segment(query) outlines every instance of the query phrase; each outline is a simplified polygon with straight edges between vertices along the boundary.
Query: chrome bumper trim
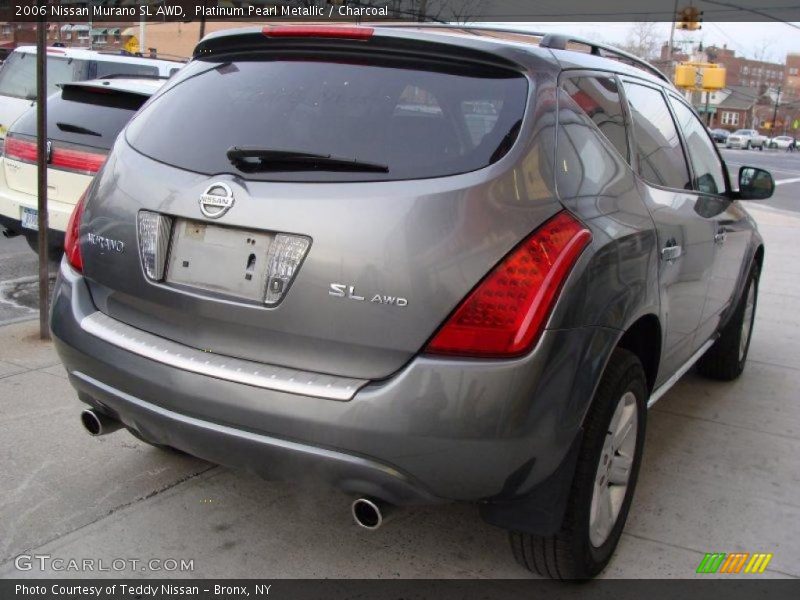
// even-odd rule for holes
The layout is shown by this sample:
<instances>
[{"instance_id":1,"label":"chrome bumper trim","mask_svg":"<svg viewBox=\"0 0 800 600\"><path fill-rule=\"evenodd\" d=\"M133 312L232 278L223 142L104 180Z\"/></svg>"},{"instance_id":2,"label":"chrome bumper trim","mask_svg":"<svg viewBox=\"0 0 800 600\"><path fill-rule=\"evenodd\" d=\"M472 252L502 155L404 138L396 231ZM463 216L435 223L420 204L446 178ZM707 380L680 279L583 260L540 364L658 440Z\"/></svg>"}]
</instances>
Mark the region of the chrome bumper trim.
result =
<instances>
[{"instance_id":1,"label":"chrome bumper trim","mask_svg":"<svg viewBox=\"0 0 800 600\"><path fill-rule=\"evenodd\" d=\"M159 337L116 320L98 311L83 318L79 324L84 331L117 347L146 358L172 367L206 376L261 388L301 395L318 397L342 401L350 400L360 388L367 384L367 380L348 378L285 368L206 352Z\"/></svg>"}]
</instances>

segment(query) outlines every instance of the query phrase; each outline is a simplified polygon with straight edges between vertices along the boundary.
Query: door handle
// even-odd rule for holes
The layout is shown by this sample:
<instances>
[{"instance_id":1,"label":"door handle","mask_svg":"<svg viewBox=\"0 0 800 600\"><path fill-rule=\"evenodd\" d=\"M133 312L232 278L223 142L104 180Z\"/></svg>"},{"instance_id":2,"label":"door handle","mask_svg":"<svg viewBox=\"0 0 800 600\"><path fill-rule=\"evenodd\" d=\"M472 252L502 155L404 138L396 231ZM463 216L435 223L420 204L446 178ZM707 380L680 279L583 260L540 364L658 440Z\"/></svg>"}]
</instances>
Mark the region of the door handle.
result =
<instances>
[{"instance_id":1,"label":"door handle","mask_svg":"<svg viewBox=\"0 0 800 600\"><path fill-rule=\"evenodd\" d=\"M714 235L714 241L715 243L720 245L724 243L726 238L726 234L724 231L720 231Z\"/></svg>"},{"instance_id":2,"label":"door handle","mask_svg":"<svg viewBox=\"0 0 800 600\"><path fill-rule=\"evenodd\" d=\"M682 250L681 246L677 245L673 245L665 247L661 251L661 256L663 261L671 262L679 258L682 254Z\"/></svg>"}]
</instances>

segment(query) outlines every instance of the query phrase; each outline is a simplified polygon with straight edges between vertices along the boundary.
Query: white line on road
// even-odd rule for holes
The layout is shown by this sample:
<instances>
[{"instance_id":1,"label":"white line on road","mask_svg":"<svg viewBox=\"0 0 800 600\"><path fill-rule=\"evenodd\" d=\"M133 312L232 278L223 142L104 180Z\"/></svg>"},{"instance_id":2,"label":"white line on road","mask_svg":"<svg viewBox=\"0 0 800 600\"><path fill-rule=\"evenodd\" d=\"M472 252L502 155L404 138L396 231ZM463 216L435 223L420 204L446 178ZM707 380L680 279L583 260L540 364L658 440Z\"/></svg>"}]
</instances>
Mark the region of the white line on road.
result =
<instances>
[{"instance_id":1,"label":"white line on road","mask_svg":"<svg viewBox=\"0 0 800 600\"><path fill-rule=\"evenodd\" d=\"M795 178L786 179L775 181L775 185L780 185L794 183L800 182L800 177Z\"/></svg>"}]
</instances>

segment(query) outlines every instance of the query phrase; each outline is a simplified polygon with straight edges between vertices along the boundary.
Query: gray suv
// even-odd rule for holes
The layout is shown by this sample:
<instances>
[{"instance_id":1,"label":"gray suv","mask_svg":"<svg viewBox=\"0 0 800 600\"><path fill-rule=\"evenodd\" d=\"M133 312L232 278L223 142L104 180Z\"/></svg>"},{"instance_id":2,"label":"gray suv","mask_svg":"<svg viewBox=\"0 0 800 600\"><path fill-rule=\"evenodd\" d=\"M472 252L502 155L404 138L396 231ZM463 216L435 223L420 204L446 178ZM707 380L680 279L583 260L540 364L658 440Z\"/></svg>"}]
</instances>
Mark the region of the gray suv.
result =
<instances>
[{"instance_id":1,"label":"gray suv","mask_svg":"<svg viewBox=\"0 0 800 600\"><path fill-rule=\"evenodd\" d=\"M661 73L625 53L568 37L460 27L283 26L217 32L199 43L192 61L129 122L71 219L52 310L51 330L73 386L87 405L82 424L95 436L123 427L146 442L276 478L324 481L351 494L353 516L364 528L380 527L386 506L460 501L476 503L484 520L509 531L513 553L522 566L553 578L590 578L610 560L626 520L643 452L647 409L696 362L702 374L725 381L741 375L747 355L765 247L741 200L770 197L775 185L768 172L742 167L737 191L703 123Z\"/></svg>"}]
</instances>

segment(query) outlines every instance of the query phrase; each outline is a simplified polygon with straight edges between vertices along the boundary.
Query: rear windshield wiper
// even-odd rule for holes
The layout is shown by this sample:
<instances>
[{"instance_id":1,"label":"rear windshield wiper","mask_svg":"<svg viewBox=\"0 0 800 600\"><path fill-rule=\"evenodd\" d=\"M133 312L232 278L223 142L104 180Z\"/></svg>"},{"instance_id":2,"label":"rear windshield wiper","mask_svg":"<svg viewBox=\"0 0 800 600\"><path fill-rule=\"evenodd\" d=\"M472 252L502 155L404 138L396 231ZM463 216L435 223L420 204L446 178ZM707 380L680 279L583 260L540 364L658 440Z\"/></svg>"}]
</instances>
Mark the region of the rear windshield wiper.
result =
<instances>
[{"instance_id":1,"label":"rear windshield wiper","mask_svg":"<svg viewBox=\"0 0 800 600\"><path fill-rule=\"evenodd\" d=\"M93 136L102 137L102 134L98 132L92 130L81 126L68 123L58 122L56 124L59 129L66 132L88 135Z\"/></svg>"},{"instance_id":2,"label":"rear windshield wiper","mask_svg":"<svg viewBox=\"0 0 800 600\"><path fill-rule=\"evenodd\" d=\"M291 150L280 150L250 147L231 147L226 154L231 163L242 171L247 172L291 170L329 170L361 172L375 172L388 173L390 168L386 165L362 161L350 158Z\"/></svg>"}]
</instances>

